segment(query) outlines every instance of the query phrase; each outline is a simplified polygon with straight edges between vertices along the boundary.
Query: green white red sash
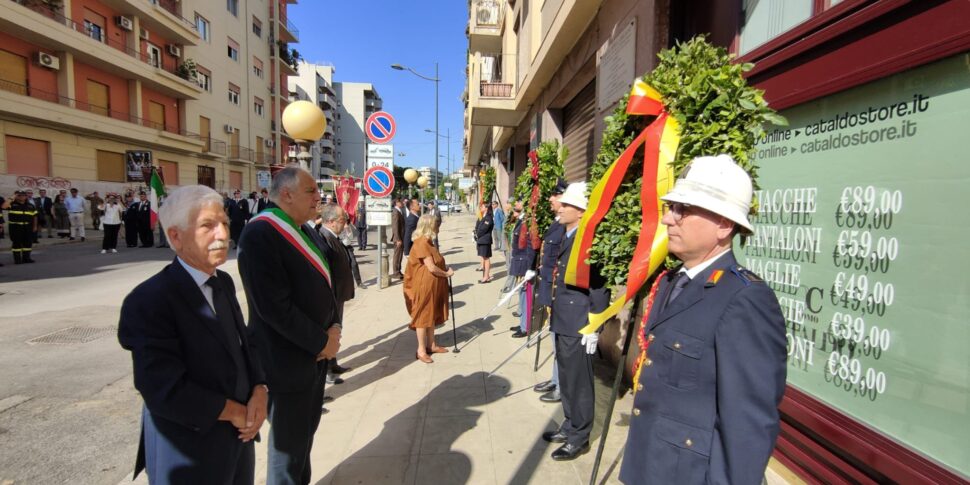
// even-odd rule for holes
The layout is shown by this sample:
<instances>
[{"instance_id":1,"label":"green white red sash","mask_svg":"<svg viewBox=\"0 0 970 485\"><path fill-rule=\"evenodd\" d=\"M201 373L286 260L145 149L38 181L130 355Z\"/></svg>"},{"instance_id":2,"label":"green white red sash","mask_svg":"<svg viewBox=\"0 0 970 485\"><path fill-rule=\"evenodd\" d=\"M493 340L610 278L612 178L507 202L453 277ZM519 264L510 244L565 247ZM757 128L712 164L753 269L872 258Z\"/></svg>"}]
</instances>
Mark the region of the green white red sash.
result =
<instances>
[{"instance_id":1,"label":"green white red sash","mask_svg":"<svg viewBox=\"0 0 970 485\"><path fill-rule=\"evenodd\" d=\"M310 264L326 279L328 285L332 286L329 264L316 245L293 221L283 210L274 207L266 209L251 219L250 223L258 221L264 221L268 223L274 228L307 259Z\"/></svg>"}]
</instances>

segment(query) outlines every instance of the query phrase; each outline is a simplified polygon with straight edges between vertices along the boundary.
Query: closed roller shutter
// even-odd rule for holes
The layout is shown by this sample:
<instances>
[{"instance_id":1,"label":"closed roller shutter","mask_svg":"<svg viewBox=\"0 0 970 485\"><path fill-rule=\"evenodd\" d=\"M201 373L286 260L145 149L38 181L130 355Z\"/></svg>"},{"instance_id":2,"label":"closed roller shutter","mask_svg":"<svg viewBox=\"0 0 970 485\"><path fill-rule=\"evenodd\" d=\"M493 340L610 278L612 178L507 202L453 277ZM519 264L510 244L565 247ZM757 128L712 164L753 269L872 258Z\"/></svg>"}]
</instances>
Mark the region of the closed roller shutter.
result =
<instances>
[{"instance_id":1,"label":"closed roller shutter","mask_svg":"<svg viewBox=\"0 0 970 485\"><path fill-rule=\"evenodd\" d=\"M595 109L595 79L584 88L563 108L563 121L564 129L563 144L570 150L565 162L565 175L568 182L577 182L586 181L588 177L588 170L594 160L596 151L594 145Z\"/></svg>"},{"instance_id":2,"label":"closed roller shutter","mask_svg":"<svg viewBox=\"0 0 970 485\"><path fill-rule=\"evenodd\" d=\"M120 153L96 150L97 170L97 177L99 181L122 182L126 182L125 173L125 161L124 154Z\"/></svg>"}]
</instances>

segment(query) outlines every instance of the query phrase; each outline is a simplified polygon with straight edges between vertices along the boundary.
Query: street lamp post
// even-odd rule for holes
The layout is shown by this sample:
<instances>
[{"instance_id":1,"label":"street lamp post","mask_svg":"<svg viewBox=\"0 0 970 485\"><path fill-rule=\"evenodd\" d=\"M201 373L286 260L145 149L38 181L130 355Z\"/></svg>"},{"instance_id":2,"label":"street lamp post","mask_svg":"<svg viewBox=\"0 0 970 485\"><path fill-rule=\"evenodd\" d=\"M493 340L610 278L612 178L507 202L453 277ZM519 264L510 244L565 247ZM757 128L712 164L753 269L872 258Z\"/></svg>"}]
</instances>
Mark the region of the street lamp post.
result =
<instances>
[{"instance_id":1,"label":"street lamp post","mask_svg":"<svg viewBox=\"0 0 970 485\"><path fill-rule=\"evenodd\" d=\"M446 135L441 135L435 132L436 138L441 137L446 137L446 159L448 163L447 170L449 177L451 174L451 168L450 145L450 127L446 131ZM429 129L423 130L428 133L434 133ZM440 175L436 173L436 180ZM437 147L437 139L436 141L436 149ZM449 209L449 213L451 212ZM437 158L437 152L436 155Z\"/></svg>"},{"instance_id":2,"label":"street lamp post","mask_svg":"<svg viewBox=\"0 0 970 485\"><path fill-rule=\"evenodd\" d=\"M433 78L425 76L408 67L398 64L393 64L389 67L396 70L405 70L425 80L435 82L435 130L434 132L436 136L435 141L435 173L437 178L438 168L439 148L438 137L440 136L439 129L439 85L440 81L437 62L435 62L435 74ZM437 187L438 182L436 179L435 183L435 187Z\"/></svg>"}]
</instances>

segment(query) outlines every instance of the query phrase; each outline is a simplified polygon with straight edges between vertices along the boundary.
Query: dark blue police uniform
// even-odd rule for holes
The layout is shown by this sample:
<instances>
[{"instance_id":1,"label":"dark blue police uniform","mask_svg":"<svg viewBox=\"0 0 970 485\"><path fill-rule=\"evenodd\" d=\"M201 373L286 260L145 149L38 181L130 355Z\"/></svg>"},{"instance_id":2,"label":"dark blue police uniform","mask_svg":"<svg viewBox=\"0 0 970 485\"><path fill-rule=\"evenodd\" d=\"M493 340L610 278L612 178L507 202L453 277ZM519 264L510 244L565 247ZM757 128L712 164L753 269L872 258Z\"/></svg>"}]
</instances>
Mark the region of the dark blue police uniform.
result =
<instances>
[{"instance_id":1,"label":"dark blue police uniform","mask_svg":"<svg viewBox=\"0 0 970 485\"><path fill-rule=\"evenodd\" d=\"M620 479L624 484L760 484L779 430L778 407L786 384L786 341L784 320L775 295L761 279L738 265L732 253L728 251L687 283L680 294L664 308L676 271L670 272L660 284L647 326L649 346L638 381ZM721 270L720 278L710 276Z\"/></svg>"},{"instance_id":2,"label":"dark blue police uniform","mask_svg":"<svg viewBox=\"0 0 970 485\"><path fill-rule=\"evenodd\" d=\"M595 398L591 355L587 353L579 330L588 325L588 313L600 313L609 306L609 290L605 288L605 281L600 275L595 265L590 267L590 289L585 289L565 284L564 277L576 233L575 229L571 234L567 232L559 248L551 314L551 329L555 334L556 358L559 374L559 385L565 419L558 430L566 435L567 443L577 447L585 446L588 442L593 423Z\"/></svg>"}]
</instances>

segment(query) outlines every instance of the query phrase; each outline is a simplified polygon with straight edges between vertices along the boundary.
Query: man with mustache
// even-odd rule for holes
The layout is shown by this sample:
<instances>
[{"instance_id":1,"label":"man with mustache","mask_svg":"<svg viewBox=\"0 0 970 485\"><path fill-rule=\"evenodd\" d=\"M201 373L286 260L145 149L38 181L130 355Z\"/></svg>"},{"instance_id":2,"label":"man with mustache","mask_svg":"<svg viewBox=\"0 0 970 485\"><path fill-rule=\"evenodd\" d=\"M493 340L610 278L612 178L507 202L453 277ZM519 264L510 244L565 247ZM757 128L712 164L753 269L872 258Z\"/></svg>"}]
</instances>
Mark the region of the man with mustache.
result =
<instances>
[{"instance_id":1,"label":"man with mustache","mask_svg":"<svg viewBox=\"0 0 970 485\"><path fill-rule=\"evenodd\" d=\"M244 227L238 246L238 263L249 306L249 332L265 365L269 389L269 419L271 426L268 443L267 484L308 484L311 476L310 451L320 419L328 361L337 355L341 332L330 272L330 263L320 250L326 244L308 222L316 217L321 197L314 179L307 171L297 166L288 166L275 174L270 190L271 204Z\"/></svg>"},{"instance_id":2,"label":"man with mustache","mask_svg":"<svg viewBox=\"0 0 970 485\"><path fill-rule=\"evenodd\" d=\"M226 261L228 250L228 226L220 195L204 185L180 187L170 194L159 215L176 257L172 263L133 290L123 302L118 332L119 343L132 354L135 386L144 399L141 440L134 475L145 469L152 484L205 483L253 484L255 459L253 442L267 414L267 385L260 361L246 333L232 277L216 268Z\"/></svg>"}]
</instances>

